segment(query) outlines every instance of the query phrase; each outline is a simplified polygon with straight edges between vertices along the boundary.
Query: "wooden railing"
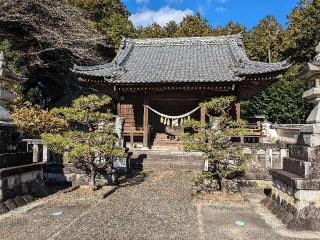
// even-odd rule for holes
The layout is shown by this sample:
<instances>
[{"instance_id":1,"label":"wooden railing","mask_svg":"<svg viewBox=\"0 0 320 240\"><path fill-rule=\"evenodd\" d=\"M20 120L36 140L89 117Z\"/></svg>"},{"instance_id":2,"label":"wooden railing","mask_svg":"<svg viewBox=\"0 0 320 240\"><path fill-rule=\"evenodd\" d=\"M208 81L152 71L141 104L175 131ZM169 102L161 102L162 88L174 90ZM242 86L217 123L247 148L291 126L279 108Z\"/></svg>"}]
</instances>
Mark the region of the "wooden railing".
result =
<instances>
[{"instance_id":1,"label":"wooden railing","mask_svg":"<svg viewBox=\"0 0 320 240\"><path fill-rule=\"evenodd\" d=\"M253 125L248 125L244 126L244 127L246 131L245 135L243 136L248 137L259 137L263 135L262 128L262 126L261 125L251 124Z\"/></svg>"}]
</instances>

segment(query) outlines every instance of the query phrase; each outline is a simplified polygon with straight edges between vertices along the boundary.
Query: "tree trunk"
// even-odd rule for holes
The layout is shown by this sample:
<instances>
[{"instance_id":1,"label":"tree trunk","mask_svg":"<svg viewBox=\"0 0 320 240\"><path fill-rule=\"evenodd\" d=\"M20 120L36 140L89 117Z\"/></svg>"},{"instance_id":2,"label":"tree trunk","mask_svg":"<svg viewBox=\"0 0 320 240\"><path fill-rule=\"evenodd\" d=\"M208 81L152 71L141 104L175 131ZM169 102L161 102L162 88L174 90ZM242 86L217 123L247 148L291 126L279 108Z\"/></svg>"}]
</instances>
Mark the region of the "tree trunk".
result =
<instances>
[{"instance_id":1,"label":"tree trunk","mask_svg":"<svg viewBox=\"0 0 320 240\"><path fill-rule=\"evenodd\" d=\"M220 186L220 191L223 193L227 193L227 191L225 179L221 178L220 177L218 181Z\"/></svg>"},{"instance_id":2,"label":"tree trunk","mask_svg":"<svg viewBox=\"0 0 320 240\"><path fill-rule=\"evenodd\" d=\"M114 169L110 170L112 171L111 175L113 184L117 185L118 183L118 174L116 170Z\"/></svg>"},{"instance_id":3,"label":"tree trunk","mask_svg":"<svg viewBox=\"0 0 320 240\"><path fill-rule=\"evenodd\" d=\"M92 164L90 167L91 170L90 179L89 185L92 190L95 191L97 189L96 182L96 174L97 174L95 166Z\"/></svg>"}]
</instances>

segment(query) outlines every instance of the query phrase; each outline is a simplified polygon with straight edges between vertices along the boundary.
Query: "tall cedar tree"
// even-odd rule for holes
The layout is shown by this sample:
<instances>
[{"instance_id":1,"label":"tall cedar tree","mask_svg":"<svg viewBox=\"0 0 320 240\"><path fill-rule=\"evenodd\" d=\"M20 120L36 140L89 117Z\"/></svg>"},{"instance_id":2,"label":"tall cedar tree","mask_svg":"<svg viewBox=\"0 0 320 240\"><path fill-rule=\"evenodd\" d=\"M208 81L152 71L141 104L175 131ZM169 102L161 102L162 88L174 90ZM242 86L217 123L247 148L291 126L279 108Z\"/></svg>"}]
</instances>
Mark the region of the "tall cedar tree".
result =
<instances>
[{"instance_id":1,"label":"tall cedar tree","mask_svg":"<svg viewBox=\"0 0 320 240\"><path fill-rule=\"evenodd\" d=\"M319 43L320 39L320 0L301 0L297 7L292 10L288 17L288 27L285 34L285 39L284 43L285 55L286 58L290 58L293 63L305 63L311 60L315 55L315 46Z\"/></svg>"},{"instance_id":2,"label":"tall cedar tree","mask_svg":"<svg viewBox=\"0 0 320 240\"><path fill-rule=\"evenodd\" d=\"M255 26L252 30L248 32L246 42L246 47L248 56L253 60L261 61L266 62L273 62L277 61L282 60L282 52L284 33L284 29L277 21L273 16L267 16L259 22L257 26Z\"/></svg>"},{"instance_id":3,"label":"tall cedar tree","mask_svg":"<svg viewBox=\"0 0 320 240\"><path fill-rule=\"evenodd\" d=\"M75 127L62 133L46 133L42 135L43 140L48 144L49 148L56 152L64 155L65 161L74 163L76 167L83 168L89 172L90 172L90 185L93 191L96 189L96 177L99 170L112 169L113 163L118 157L124 156L124 151L122 147L117 146L118 139L115 134L115 124L112 119L112 114L108 111L99 111L111 103L111 98L107 96L99 97L96 95L90 95L88 96L83 96L73 101L72 106L69 107L53 109L52 112L66 120Z\"/></svg>"},{"instance_id":4,"label":"tall cedar tree","mask_svg":"<svg viewBox=\"0 0 320 240\"><path fill-rule=\"evenodd\" d=\"M209 36L213 34L212 30L207 20L203 18L200 14L197 14L197 15L184 17L181 23L180 24L176 34L180 37L190 37L205 36Z\"/></svg>"}]
</instances>

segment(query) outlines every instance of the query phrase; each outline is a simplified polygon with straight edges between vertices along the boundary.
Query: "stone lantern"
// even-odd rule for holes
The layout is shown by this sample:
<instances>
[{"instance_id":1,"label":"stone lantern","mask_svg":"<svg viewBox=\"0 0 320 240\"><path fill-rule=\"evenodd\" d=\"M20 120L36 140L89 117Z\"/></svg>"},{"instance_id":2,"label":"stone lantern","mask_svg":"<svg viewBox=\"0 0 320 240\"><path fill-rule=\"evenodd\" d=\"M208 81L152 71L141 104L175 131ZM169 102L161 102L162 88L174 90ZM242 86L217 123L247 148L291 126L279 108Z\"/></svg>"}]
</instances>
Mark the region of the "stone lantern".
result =
<instances>
[{"instance_id":1,"label":"stone lantern","mask_svg":"<svg viewBox=\"0 0 320 240\"><path fill-rule=\"evenodd\" d=\"M27 153L26 144L22 142L20 138L20 134L17 132L16 127L13 123L10 114L6 108L7 105L16 97L11 90L14 84L20 84L23 80L16 76L13 72L6 68L3 53L0 53L0 171L4 168L28 164L32 162L30 158L30 153Z\"/></svg>"},{"instance_id":2,"label":"stone lantern","mask_svg":"<svg viewBox=\"0 0 320 240\"><path fill-rule=\"evenodd\" d=\"M14 84L20 83L22 80L20 79L10 71L9 70L5 68L4 56L2 52L0 54L0 125L11 125L12 121L11 117L9 113L6 109L6 105L10 103L11 101L15 99L15 96L10 90Z\"/></svg>"},{"instance_id":3,"label":"stone lantern","mask_svg":"<svg viewBox=\"0 0 320 240\"><path fill-rule=\"evenodd\" d=\"M304 69L301 76L302 78L307 80L309 84L310 89L306 91L303 95L303 98L307 99L313 102L315 106L311 113L306 121L309 124L316 124L316 127L320 127L320 73L320 44L319 44L316 49L317 55L312 62L308 63L308 64Z\"/></svg>"},{"instance_id":4,"label":"stone lantern","mask_svg":"<svg viewBox=\"0 0 320 240\"><path fill-rule=\"evenodd\" d=\"M312 62L308 63L303 70L300 77L309 82L309 89L303 93L303 98L310 100L314 103L314 108L307 119L305 125L301 127L299 135L297 137L297 142L288 146L289 150L289 157L283 158L283 169L271 169L272 179L272 192L270 196L263 201L266 206L291 229L298 230L311 230L320 231L320 44L316 47L317 55Z\"/></svg>"}]
</instances>

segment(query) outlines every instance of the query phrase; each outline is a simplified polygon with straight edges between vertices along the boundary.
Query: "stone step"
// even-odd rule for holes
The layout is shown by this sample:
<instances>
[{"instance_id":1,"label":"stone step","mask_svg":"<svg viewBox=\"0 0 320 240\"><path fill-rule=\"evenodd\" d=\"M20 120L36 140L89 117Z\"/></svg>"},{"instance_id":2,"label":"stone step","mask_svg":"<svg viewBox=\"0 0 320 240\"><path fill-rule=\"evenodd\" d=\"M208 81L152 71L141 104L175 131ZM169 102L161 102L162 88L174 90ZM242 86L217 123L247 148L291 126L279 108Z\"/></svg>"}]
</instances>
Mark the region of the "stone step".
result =
<instances>
[{"instance_id":1,"label":"stone step","mask_svg":"<svg viewBox=\"0 0 320 240\"><path fill-rule=\"evenodd\" d=\"M169 154L171 153L167 151L167 152L159 154L150 152L151 153L143 153L145 152L140 153L134 152L131 156L132 159L140 158L149 159L170 159L177 160L184 159L185 161L189 160L190 161L202 160L203 159L202 155L197 155L189 154L191 155L177 154Z\"/></svg>"},{"instance_id":2,"label":"stone step","mask_svg":"<svg viewBox=\"0 0 320 240\"><path fill-rule=\"evenodd\" d=\"M182 141L170 140L164 139L166 140L155 140L154 139L153 144L183 144L183 143Z\"/></svg>"},{"instance_id":3,"label":"stone step","mask_svg":"<svg viewBox=\"0 0 320 240\"><path fill-rule=\"evenodd\" d=\"M272 168L271 173L273 180L273 184L278 186L277 187L278 189L282 189L281 185L284 184L285 186L289 186L294 188L298 190L319 190L320 186L320 179L310 178L312 179L307 179L295 174L286 171L281 169L273 169Z\"/></svg>"},{"instance_id":4,"label":"stone step","mask_svg":"<svg viewBox=\"0 0 320 240\"><path fill-rule=\"evenodd\" d=\"M302 177L308 178L311 177L318 177L316 176L311 176L314 175L313 171L310 170L312 170L312 166L314 167L316 163L308 162L297 159L291 158L284 158L283 161L283 170L287 171L288 172L293 173Z\"/></svg>"},{"instance_id":5,"label":"stone step","mask_svg":"<svg viewBox=\"0 0 320 240\"><path fill-rule=\"evenodd\" d=\"M194 164L195 165L185 164L173 164L175 163L167 164L156 163L158 164L151 163L153 164L143 164L143 170L174 170L197 171L201 171L203 170L203 166Z\"/></svg>"},{"instance_id":6,"label":"stone step","mask_svg":"<svg viewBox=\"0 0 320 240\"><path fill-rule=\"evenodd\" d=\"M151 161L135 162L131 162L130 164L132 169L144 169L142 170L151 169L159 169L163 170L166 169L193 170L197 170L201 171L203 168L203 162L192 162L194 163L179 161L181 162L175 161L163 161L157 160L159 161Z\"/></svg>"},{"instance_id":7,"label":"stone step","mask_svg":"<svg viewBox=\"0 0 320 240\"><path fill-rule=\"evenodd\" d=\"M131 165L133 168L146 169L182 169L194 171L202 171L204 161L201 153L197 153L191 152L190 153L178 151L161 151L149 150L147 151L134 151L131 157Z\"/></svg>"},{"instance_id":8,"label":"stone step","mask_svg":"<svg viewBox=\"0 0 320 240\"><path fill-rule=\"evenodd\" d=\"M167 147L169 146L154 145L156 146L152 146L152 150L181 150L182 148L182 147L178 145L172 146Z\"/></svg>"}]
</instances>

